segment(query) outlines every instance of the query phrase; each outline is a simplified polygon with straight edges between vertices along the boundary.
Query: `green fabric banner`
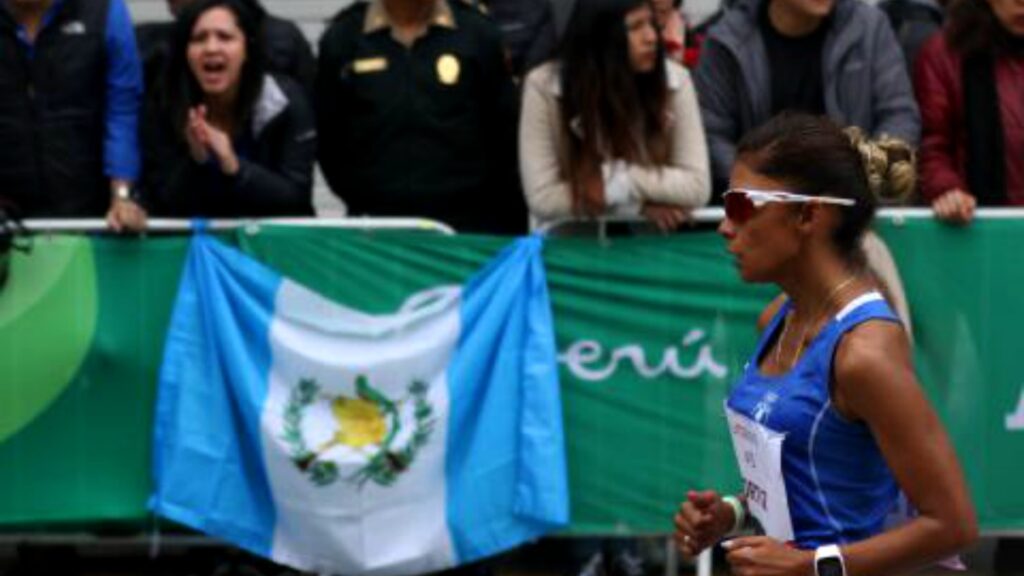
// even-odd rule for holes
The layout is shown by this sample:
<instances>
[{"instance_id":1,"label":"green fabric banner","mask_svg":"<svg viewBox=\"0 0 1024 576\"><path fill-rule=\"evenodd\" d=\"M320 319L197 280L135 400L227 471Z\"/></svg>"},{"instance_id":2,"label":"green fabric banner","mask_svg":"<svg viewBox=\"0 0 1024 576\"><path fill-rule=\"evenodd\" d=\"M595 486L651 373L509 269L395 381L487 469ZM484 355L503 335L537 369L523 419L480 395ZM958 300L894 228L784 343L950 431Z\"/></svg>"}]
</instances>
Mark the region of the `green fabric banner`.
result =
<instances>
[{"instance_id":1,"label":"green fabric banner","mask_svg":"<svg viewBox=\"0 0 1024 576\"><path fill-rule=\"evenodd\" d=\"M630 534L667 532L678 500L692 487L738 488L737 476L722 411L722 400L756 342L755 316L774 295L773 287L741 284L718 236L708 231L679 236L548 240L545 253L560 353L574 533ZM153 402L166 326L177 288L188 238L117 239L113 238L39 237L30 255L15 255L9 284L0 294L0 519L10 529L51 524L146 520ZM985 529L1024 530L1024 494L1017 488L1024 473L1024 377L1015 362L1022 349L1014 329L1024 318L1024 300L1014 294L1024 287L1024 270L1014 266L1014 246L1024 242L1024 221L981 221L968 230L952 229L924 220L881 228L901 267L914 315L919 375L955 440ZM446 237L417 232L374 232L264 227L257 233L239 232L226 238L287 276L341 303L375 313L393 309L410 293L443 282L462 282L506 244L506 239L470 236Z\"/></svg>"}]
</instances>

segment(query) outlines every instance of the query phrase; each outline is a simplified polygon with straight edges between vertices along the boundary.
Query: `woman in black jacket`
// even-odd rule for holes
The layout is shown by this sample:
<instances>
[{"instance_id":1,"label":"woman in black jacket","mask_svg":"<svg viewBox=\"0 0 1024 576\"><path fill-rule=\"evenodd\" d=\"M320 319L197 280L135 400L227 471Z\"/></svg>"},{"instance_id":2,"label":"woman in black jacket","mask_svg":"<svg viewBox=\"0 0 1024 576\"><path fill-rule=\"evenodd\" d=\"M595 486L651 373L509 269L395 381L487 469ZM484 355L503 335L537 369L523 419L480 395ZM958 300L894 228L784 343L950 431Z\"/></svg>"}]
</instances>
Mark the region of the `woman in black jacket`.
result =
<instances>
[{"instance_id":1,"label":"woman in black jacket","mask_svg":"<svg viewBox=\"0 0 1024 576\"><path fill-rule=\"evenodd\" d=\"M141 190L142 200L153 216L199 217L255 217L312 215L311 192L316 143L315 125L312 111L302 90L290 80L265 74L262 63L259 36L253 17L238 0L202 0L188 7L176 24L164 93L148 99L143 129L144 167Z\"/></svg>"}]
</instances>

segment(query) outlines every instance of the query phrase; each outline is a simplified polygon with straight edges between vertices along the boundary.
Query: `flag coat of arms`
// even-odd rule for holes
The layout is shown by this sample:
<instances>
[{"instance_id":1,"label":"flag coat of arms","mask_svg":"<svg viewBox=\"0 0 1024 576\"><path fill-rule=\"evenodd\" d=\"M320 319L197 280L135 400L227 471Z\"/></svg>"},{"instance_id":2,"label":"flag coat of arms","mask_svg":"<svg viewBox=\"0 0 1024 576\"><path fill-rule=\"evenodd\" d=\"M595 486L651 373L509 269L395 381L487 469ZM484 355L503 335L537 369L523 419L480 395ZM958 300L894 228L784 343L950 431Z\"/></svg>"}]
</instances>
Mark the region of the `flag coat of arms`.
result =
<instances>
[{"instance_id":1,"label":"flag coat of arms","mask_svg":"<svg viewBox=\"0 0 1024 576\"><path fill-rule=\"evenodd\" d=\"M339 305L281 276L250 257L199 232L191 243L168 333L160 379L154 440L154 493L149 504L156 513L296 569L337 574L412 574L442 569L498 553L566 525L569 520L567 478L554 335L539 238L517 239L464 286L440 286L412 295L392 314L372 315Z\"/></svg>"}]
</instances>

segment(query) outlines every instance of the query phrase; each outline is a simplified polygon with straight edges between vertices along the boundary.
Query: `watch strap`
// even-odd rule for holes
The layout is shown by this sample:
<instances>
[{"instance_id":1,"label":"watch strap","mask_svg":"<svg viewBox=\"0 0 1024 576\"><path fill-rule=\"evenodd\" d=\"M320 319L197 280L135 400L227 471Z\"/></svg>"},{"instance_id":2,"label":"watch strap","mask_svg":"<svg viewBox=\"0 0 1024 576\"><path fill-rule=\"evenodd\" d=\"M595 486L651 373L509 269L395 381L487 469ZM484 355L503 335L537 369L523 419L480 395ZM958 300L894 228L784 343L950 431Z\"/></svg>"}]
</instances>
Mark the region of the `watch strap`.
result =
<instances>
[{"instance_id":1,"label":"watch strap","mask_svg":"<svg viewBox=\"0 0 1024 576\"><path fill-rule=\"evenodd\" d=\"M114 197L119 200L133 200L132 191L130 186L126 184L119 184L114 187Z\"/></svg>"},{"instance_id":2,"label":"watch strap","mask_svg":"<svg viewBox=\"0 0 1024 576\"><path fill-rule=\"evenodd\" d=\"M815 551L814 565L816 576L826 576L821 568L824 563L831 561L838 561L842 576L846 576L846 571L845 562L840 547L834 544L820 546Z\"/></svg>"}]
</instances>

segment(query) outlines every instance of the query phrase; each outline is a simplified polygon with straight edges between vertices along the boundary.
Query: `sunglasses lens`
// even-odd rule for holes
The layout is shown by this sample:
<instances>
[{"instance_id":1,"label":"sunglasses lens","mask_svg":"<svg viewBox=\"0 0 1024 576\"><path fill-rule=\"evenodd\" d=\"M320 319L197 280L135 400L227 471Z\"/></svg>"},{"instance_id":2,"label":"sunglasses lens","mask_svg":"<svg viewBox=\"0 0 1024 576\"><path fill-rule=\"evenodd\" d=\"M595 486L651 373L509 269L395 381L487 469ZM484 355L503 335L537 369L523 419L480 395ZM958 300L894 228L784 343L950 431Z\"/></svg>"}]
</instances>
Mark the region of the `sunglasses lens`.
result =
<instances>
[{"instance_id":1,"label":"sunglasses lens","mask_svg":"<svg viewBox=\"0 0 1024 576\"><path fill-rule=\"evenodd\" d=\"M749 220L753 215L756 207L746 194L740 193L731 193L724 196L724 206L726 216L736 224L742 224Z\"/></svg>"}]
</instances>

